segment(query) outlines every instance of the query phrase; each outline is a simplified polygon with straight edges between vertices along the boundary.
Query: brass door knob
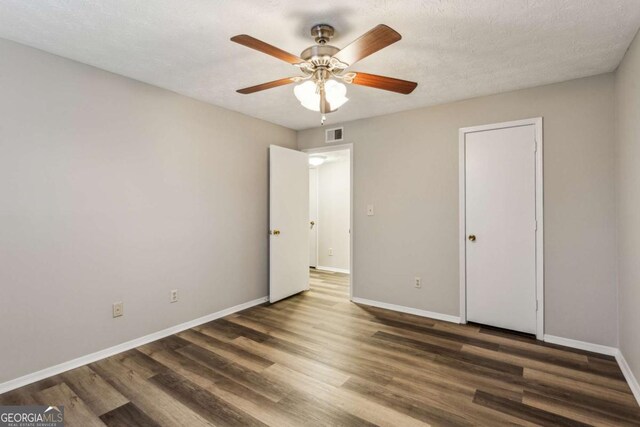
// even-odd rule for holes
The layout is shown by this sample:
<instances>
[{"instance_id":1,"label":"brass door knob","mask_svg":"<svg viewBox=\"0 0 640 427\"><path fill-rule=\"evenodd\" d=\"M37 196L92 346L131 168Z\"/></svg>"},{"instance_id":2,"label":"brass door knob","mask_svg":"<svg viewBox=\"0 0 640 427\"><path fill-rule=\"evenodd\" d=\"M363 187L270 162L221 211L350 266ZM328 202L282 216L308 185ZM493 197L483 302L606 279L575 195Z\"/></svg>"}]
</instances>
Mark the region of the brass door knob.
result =
<instances>
[{"instance_id":1,"label":"brass door knob","mask_svg":"<svg viewBox=\"0 0 640 427\"><path fill-rule=\"evenodd\" d=\"M315 224L315 221L310 221L310 227L312 230Z\"/></svg>"},{"instance_id":2,"label":"brass door knob","mask_svg":"<svg viewBox=\"0 0 640 427\"><path fill-rule=\"evenodd\" d=\"M476 236L474 235L469 235L468 237L469 241L473 241L472 242L476 240Z\"/></svg>"},{"instance_id":3,"label":"brass door knob","mask_svg":"<svg viewBox=\"0 0 640 427\"><path fill-rule=\"evenodd\" d=\"M281 233L280 230L274 229L276 230L270 230L269 233L271 235L279 235Z\"/></svg>"}]
</instances>

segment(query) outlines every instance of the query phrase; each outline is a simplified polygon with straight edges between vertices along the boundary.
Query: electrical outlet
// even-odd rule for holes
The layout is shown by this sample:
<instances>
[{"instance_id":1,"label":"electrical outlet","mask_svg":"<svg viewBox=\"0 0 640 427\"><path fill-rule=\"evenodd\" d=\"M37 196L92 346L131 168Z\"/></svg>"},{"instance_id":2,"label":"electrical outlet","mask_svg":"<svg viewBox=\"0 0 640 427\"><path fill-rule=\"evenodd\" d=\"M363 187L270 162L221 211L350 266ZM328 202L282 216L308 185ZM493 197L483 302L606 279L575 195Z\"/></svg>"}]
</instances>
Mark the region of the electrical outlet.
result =
<instances>
[{"instance_id":1,"label":"electrical outlet","mask_svg":"<svg viewBox=\"0 0 640 427\"><path fill-rule=\"evenodd\" d=\"M178 302L178 291L179 290L175 289L171 291L170 296L170 302L173 303Z\"/></svg>"},{"instance_id":2,"label":"electrical outlet","mask_svg":"<svg viewBox=\"0 0 640 427\"><path fill-rule=\"evenodd\" d=\"M421 288L421 278L419 277L415 277L414 283L414 287L417 288Z\"/></svg>"},{"instance_id":3,"label":"electrical outlet","mask_svg":"<svg viewBox=\"0 0 640 427\"><path fill-rule=\"evenodd\" d=\"M333 256L333 249L331 248L328 249L328 254L329 256Z\"/></svg>"},{"instance_id":4,"label":"electrical outlet","mask_svg":"<svg viewBox=\"0 0 640 427\"><path fill-rule=\"evenodd\" d=\"M123 302L114 302L112 306L113 318L123 316L124 312L122 311L124 310L123 306Z\"/></svg>"}]
</instances>

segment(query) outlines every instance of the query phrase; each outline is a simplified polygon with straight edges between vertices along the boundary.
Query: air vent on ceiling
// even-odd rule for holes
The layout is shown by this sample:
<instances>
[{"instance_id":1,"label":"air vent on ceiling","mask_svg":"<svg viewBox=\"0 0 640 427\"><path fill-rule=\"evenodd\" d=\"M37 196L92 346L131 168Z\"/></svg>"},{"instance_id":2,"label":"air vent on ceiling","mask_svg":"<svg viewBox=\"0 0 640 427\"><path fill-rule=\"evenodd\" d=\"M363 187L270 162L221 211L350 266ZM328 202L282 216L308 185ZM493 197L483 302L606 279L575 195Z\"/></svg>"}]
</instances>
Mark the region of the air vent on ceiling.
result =
<instances>
[{"instance_id":1,"label":"air vent on ceiling","mask_svg":"<svg viewBox=\"0 0 640 427\"><path fill-rule=\"evenodd\" d=\"M338 142L343 141L344 137L344 130L343 126L338 128L328 129L326 131L325 142L328 143Z\"/></svg>"}]
</instances>

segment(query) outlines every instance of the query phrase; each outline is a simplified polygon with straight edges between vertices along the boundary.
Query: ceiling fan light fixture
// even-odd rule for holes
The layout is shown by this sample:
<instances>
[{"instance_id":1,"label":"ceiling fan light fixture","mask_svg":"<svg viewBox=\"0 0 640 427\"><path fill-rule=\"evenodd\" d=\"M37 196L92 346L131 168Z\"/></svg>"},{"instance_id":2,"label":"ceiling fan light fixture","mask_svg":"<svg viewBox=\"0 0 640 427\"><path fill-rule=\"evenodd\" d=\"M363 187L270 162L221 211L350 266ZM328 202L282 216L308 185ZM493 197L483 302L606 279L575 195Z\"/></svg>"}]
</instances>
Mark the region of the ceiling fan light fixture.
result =
<instances>
[{"instance_id":1,"label":"ceiling fan light fixture","mask_svg":"<svg viewBox=\"0 0 640 427\"><path fill-rule=\"evenodd\" d=\"M309 80L294 87L294 94L303 107L316 112L320 110L320 95L317 89L317 83ZM331 111L335 111L343 105L349 100L346 96L347 89L345 85L334 80L329 80L324 83L326 99L330 106Z\"/></svg>"},{"instance_id":2,"label":"ceiling fan light fixture","mask_svg":"<svg viewBox=\"0 0 640 427\"><path fill-rule=\"evenodd\" d=\"M332 111L336 110L346 103L349 100L346 96L347 89L345 85L341 83L334 80L328 80L325 84L325 90L326 98L330 105Z\"/></svg>"},{"instance_id":3,"label":"ceiling fan light fixture","mask_svg":"<svg viewBox=\"0 0 640 427\"><path fill-rule=\"evenodd\" d=\"M316 89L316 83L312 81L307 81L294 87L294 94L303 107L313 111L319 111L320 96Z\"/></svg>"},{"instance_id":4,"label":"ceiling fan light fixture","mask_svg":"<svg viewBox=\"0 0 640 427\"><path fill-rule=\"evenodd\" d=\"M309 165L312 166L316 167L321 165L325 162L326 158L325 156L319 156L315 155L309 157Z\"/></svg>"}]
</instances>

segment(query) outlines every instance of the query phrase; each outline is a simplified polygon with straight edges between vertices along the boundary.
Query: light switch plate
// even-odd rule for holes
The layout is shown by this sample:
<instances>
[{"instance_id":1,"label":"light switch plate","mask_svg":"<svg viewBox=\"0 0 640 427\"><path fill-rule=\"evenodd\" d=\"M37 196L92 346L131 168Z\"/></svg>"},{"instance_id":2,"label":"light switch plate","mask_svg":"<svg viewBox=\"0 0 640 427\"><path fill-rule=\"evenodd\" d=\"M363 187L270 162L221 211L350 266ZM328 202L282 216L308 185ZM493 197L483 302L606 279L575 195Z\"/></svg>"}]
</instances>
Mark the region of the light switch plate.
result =
<instances>
[{"instance_id":1,"label":"light switch plate","mask_svg":"<svg viewBox=\"0 0 640 427\"><path fill-rule=\"evenodd\" d=\"M370 205L367 205L367 216L373 216L374 214L374 206L372 204L368 204Z\"/></svg>"}]
</instances>

